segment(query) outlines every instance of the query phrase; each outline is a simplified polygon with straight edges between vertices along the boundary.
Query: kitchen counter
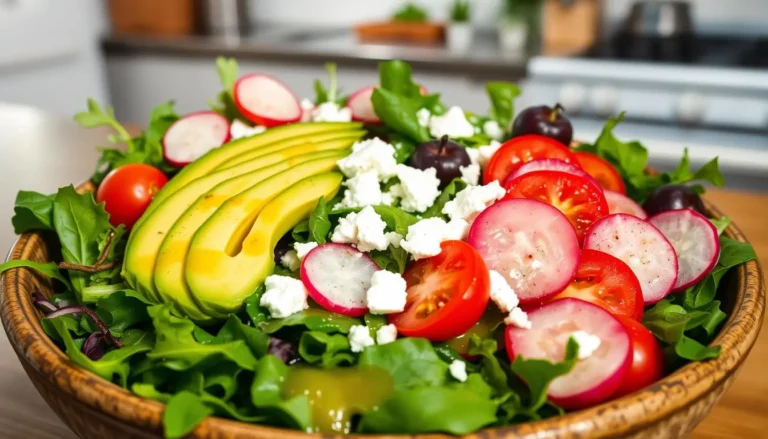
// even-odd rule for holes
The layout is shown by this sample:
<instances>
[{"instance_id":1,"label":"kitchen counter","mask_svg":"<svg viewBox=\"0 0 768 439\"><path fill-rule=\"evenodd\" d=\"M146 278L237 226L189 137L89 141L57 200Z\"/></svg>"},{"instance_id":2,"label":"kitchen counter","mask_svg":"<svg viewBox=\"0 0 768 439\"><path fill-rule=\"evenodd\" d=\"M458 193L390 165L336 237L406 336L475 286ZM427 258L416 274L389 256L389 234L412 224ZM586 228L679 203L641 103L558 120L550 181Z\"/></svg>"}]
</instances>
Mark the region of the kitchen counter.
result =
<instances>
[{"instance_id":1,"label":"kitchen counter","mask_svg":"<svg viewBox=\"0 0 768 439\"><path fill-rule=\"evenodd\" d=\"M91 172L97 156L94 146L104 141L107 132L100 130L82 130L72 122L55 118L34 109L12 105L0 104L0 146L5 161L0 173L5 189L0 197L0 207L3 213L0 223L0 246L8 249L14 240L10 219L15 192L22 188L50 192L59 186L84 180ZM765 409L768 405L768 375L763 371L768 358L768 330L763 330L734 384L705 421L697 428L692 437L696 439L737 439L765 437L768 425ZM4 439L76 439L75 435L69 431L44 402L28 379L3 332L0 336L0 431ZM754 246L761 261L768 261L768 230L763 226L768 213L768 195L712 190L706 196L725 212L743 230Z\"/></svg>"}]
</instances>

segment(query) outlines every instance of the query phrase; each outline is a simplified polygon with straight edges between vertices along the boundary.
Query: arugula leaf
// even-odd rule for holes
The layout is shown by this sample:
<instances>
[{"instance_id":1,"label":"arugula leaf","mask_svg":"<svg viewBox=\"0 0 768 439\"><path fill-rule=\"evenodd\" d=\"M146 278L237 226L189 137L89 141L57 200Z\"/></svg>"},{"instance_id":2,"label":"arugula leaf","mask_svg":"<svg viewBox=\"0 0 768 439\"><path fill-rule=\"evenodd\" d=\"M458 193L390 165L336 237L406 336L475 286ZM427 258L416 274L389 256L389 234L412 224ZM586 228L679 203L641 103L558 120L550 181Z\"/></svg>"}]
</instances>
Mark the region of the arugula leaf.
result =
<instances>
[{"instance_id":1,"label":"arugula leaf","mask_svg":"<svg viewBox=\"0 0 768 439\"><path fill-rule=\"evenodd\" d=\"M396 134L392 134L389 138L389 143L394 147L395 151L395 159L398 164L402 164L408 161L408 159L412 156L416 149L416 144L409 139L402 136Z\"/></svg>"},{"instance_id":2,"label":"arugula leaf","mask_svg":"<svg viewBox=\"0 0 768 439\"><path fill-rule=\"evenodd\" d=\"M383 251L375 250L369 253L369 255L374 262L382 269L395 273L403 274L406 268L408 257L408 252L399 247L390 246L388 249Z\"/></svg>"},{"instance_id":3,"label":"arugula leaf","mask_svg":"<svg viewBox=\"0 0 768 439\"><path fill-rule=\"evenodd\" d=\"M466 387L425 387L397 391L394 396L383 403L378 410L365 414L361 420L359 430L365 433L406 433L410 434L440 432L458 435L468 434L495 422L496 418L497 403L479 394L475 390Z\"/></svg>"},{"instance_id":4,"label":"arugula leaf","mask_svg":"<svg viewBox=\"0 0 768 439\"><path fill-rule=\"evenodd\" d=\"M316 331L328 333L342 333L347 334L352 326L360 324L360 320L334 313L321 309L311 308L282 319L274 319L258 325L266 334L273 334L286 327L297 326L303 326L312 331Z\"/></svg>"},{"instance_id":5,"label":"arugula leaf","mask_svg":"<svg viewBox=\"0 0 768 439\"><path fill-rule=\"evenodd\" d=\"M350 365L354 363L355 357L350 350L350 344L347 336L340 334L332 334L316 331L307 331L302 334L299 342L298 351L302 358L308 363L313 364L317 364L324 368L334 368L343 365Z\"/></svg>"},{"instance_id":6,"label":"arugula leaf","mask_svg":"<svg viewBox=\"0 0 768 439\"><path fill-rule=\"evenodd\" d=\"M102 109L100 105L93 99L89 98L87 101L87 110L76 114L73 119L82 126L86 128L91 128L101 126L108 126L115 130L117 136L112 138L112 143L126 143L130 151L133 146L132 136L128 132L115 118L114 111L112 106L107 106L106 110Z\"/></svg>"},{"instance_id":7,"label":"arugula leaf","mask_svg":"<svg viewBox=\"0 0 768 439\"><path fill-rule=\"evenodd\" d=\"M387 319L385 315L379 315L368 313L366 313L363 318L364 325L369 329L371 337L375 339L377 331L388 324Z\"/></svg>"},{"instance_id":8,"label":"arugula leaf","mask_svg":"<svg viewBox=\"0 0 768 439\"><path fill-rule=\"evenodd\" d=\"M538 359L528 359L518 356L510 367L515 374L526 383L530 393L529 402L526 408L529 413L535 414L547 401L547 391L550 384L555 378L568 374L576 364L578 352L578 343L570 336L567 343L563 362L553 363L546 360Z\"/></svg>"},{"instance_id":9,"label":"arugula leaf","mask_svg":"<svg viewBox=\"0 0 768 439\"><path fill-rule=\"evenodd\" d=\"M464 361L464 358L453 348L443 341L442 343L433 344L433 346L438 356L444 361L449 364L455 360Z\"/></svg>"},{"instance_id":10,"label":"arugula leaf","mask_svg":"<svg viewBox=\"0 0 768 439\"><path fill-rule=\"evenodd\" d=\"M230 122L236 119L243 119L234 101L234 86L238 77L238 62L233 58L217 57L216 62L216 68L223 90L217 96L217 102L213 102L209 101L209 107L223 116Z\"/></svg>"},{"instance_id":11,"label":"arugula leaf","mask_svg":"<svg viewBox=\"0 0 768 439\"><path fill-rule=\"evenodd\" d=\"M407 235L408 227L416 223L419 219L415 216L399 208L387 205L376 205L372 207L387 225L387 229L398 233L404 236ZM329 213L329 216L345 216L353 212L359 212L362 208L344 208L334 210Z\"/></svg>"},{"instance_id":12,"label":"arugula leaf","mask_svg":"<svg viewBox=\"0 0 768 439\"><path fill-rule=\"evenodd\" d=\"M234 363L227 363L222 365L215 364L205 370L203 374L204 378L203 386L205 391L215 396L223 401L227 401L232 398L238 390L239 386L238 378L244 370L240 368Z\"/></svg>"},{"instance_id":13,"label":"arugula leaf","mask_svg":"<svg viewBox=\"0 0 768 439\"><path fill-rule=\"evenodd\" d=\"M221 328L212 343L217 344L221 344L236 341L241 341L245 343L256 358L260 358L267 354L269 346L270 337L257 328L244 324L234 315L230 315L226 322Z\"/></svg>"},{"instance_id":14,"label":"arugula leaf","mask_svg":"<svg viewBox=\"0 0 768 439\"><path fill-rule=\"evenodd\" d=\"M270 318L268 310L260 305L261 296L265 293L265 286L262 284L257 288L255 292L244 301L245 305L245 310L252 323L257 326L262 323L267 322Z\"/></svg>"},{"instance_id":15,"label":"arugula leaf","mask_svg":"<svg viewBox=\"0 0 768 439\"><path fill-rule=\"evenodd\" d=\"M170 439L181 438L192 432L193 429L207 417L213 414L213 410L206 405L199 396L187 391L182 391L170 398L163 414L163 421L165 437Z\"/></svg>"},{"instance_id":16,"label":"arugula leaf","mask_svg":"<svg viewBox=\"0 0 768 439\"><path fill-rule=\"evenodd\" d=\"M42 263L29 260L10 260L0 265L0 274L10 269L22 267L26 268L30 268L46 276L59 281L64 284L67 289L71 289L72 287L66 276L61 272L56 264L52 262Z\"/></svg>"},{"instance_id":17,"label":"arugula leaf","mask_svg":"<svg viewBox=\"0 0 768 439\"><path fill-rule=\"evenodd\" d=\"M446 219L448 217L442 214L442 210L447 202L454 198L456 194L467 187L467 183L460 178L455 178L445 187L435 201L433 205L426 210L423 215L423 218L438 217Z\"/></svg>"},{"instance_id":18,"label":"arugula leaf","mask_svg":"<svg viewBox=\"0 0 768 439\"><path fill-rule=\"evenodd\" d=\"M32 191L19 191L16 197L12 222L15 234L21 234L33 230L44 231L49 230L53 230L53 222L52 218L53 202L55 195L46 195Z\"/></svg>"},{"instance_id":19,"label":"arugula leaf","mask_svg":"<svg viewBox=\"0 0 768 439\"><path fill-rule=\"evenodd\" d=\"M292 237L295 242L305 243L310 240L310 234L309 223L308 219L300 222L292 229L291 234Z\"/></svg>"},{"instance_id":20,"label":"arugula leaf","mask_svg":"<svg viewBox=\"0 0 768 439\"><path fill-rule=\"evenodd\" d=\"M257 368L255 377L250 390L250 397L252 404L271 416L278 424L307 431L312 423L312 416L310 403L306 395L301 395L285 400L281 398L282 388L288 374L288 367L274 355L267 355L261 359Z\"/></svg>"},{"instance_id":21,"label":"arugula leaf","mask_svg":"<svg viewBox=\"0 0 768 439\"><path fill-rule=\"evenodd\" d=\"M124 331L129 328L149 320L149 315L147 309L149 302L142 294L132 290L122 290L103 297L98 301L95 312L108 327L113 334L117 337L121 337ZM90 320L86 320L90 323L90 332L95 332L96 328Z\"/></svg>"},{"instance_id":22,"label":"arugula leaf","mask_svg":"<svg viewBox=\"0 0 768 439\"><path fill-rule=\"evenodd\" d=\"M492 107L489 113L492 119L496 121L505 131L509 131L514 115L514 99L518 97L521 93L519 87L515 84L507 82L488 82L485 88L491 102Z\"/></svg>"},{"instance_id":23,"label":"arugula leaf","mask_svg":"<svg viewBox=\"0 0 768 439\"><path fill-rule=\"evenodd\" d=\"M324 197L321 197L318 201L317 206L311 214L308 220L309 231L311 240L320 244L325 244L327 241L327 237L331 227L331 223L328 217L328 208Z\"/></svg>"},{"instance_id":24,"label":"arugula leaf","mask_svg":"<svg viewBox=\"0 0 768 439\"><path fill-rule=\"evenodd\" d=\"M359 356L358 364L376 366L388 371L392 375L396 389L402 389L420 386L438 386L445 383L448 365L440 359L429 341L419 338L401 338L391 343L380 345L371 346L365 349Z\"/></svg>"},{"instance_id":25,"label":"arugula leaf","mask_svg":"<svg viewBox=\"0 0 768 439\"><path fill-rule=\"evenodd\" d=\"M329 77L329 86L327 90L319 80L314 80L314 88L316 95L314 103L315 106L328 102L333 102L340 106L344 106L348 98L344 96L340 96L340 90L338 86L337 75L337 64L329 62L324 64Z\"/></svg>"},{"instance_id":26,"label":"arugula leaf","mask_svg":"<svg viewBox=\"0 0 768 439\"><path fill-rule=\"evenodd\" d=\"M510 388L507 375L495 355L498 347L496 340L492 339L482 339L474 334L470 339L469 349L468 351L469 355L481 357L480 373L483 378L494 390L495 395L499 396L509 392Z\"/></svg>"}]
</instances>

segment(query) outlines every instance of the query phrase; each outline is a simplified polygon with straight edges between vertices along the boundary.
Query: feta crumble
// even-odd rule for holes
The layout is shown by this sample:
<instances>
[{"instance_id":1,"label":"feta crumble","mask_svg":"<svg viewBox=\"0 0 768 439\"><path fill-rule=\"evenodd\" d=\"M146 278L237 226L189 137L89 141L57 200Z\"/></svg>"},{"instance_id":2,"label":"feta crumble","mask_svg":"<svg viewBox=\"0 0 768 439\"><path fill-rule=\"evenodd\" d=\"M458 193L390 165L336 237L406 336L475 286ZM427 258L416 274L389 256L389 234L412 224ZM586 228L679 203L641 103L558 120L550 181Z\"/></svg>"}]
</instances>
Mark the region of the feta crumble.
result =
<instances>
[{"instance_id":1,"label":"feta crumble","mask_svg":"<svg viewBox=\"0 0 768 439\"><path fill-rule=\"evenodd\" d=\"M396 169L396 174L401 183L392 186L390 190L391 195L401 198L400 208L407 212L423 212L431 206L440 193L439 187L440 181L436 176L436 168L430 168L422 170L399 164Z\"/></svg>"},{"instance_id":2,"label":"feta crumble","mask_svg":"<svg viewBox=\"0 0 768 439\"><path fill-rule=\"evenodd\" d=\"M588 358L598 349L601 344L601 339L597 336L588 333L582 330L571 333L570 336L579 344L578 357L579 360L583 360Z\"/></svg>"},{"instance_id":3,"label":"feta crumble","mask_svg":"<svg viewBox=\"0 0 768 439\"><path fill-rule=\"evenodd\" d=\"M311 118L313 122L350 122L352 119L351 109L348 107L340 107L336 102L325 102L311 110Z\"/></svg>"},{"instance_id":4,"label":"feta crumble","mask_svg":"<svg viewBox=\"0 0 768 439\"><path fill-rule=\"evenodd\" d=\"M385 235L390 245L396 248L399 248L401 243L404 238L402 235L396 232L389 232L385 233Z\"/></svg>"},{"instance_id":5,"label":"feta crumble","mask_svg":"<svg viewBox=\"0 0 768 439\"><path fill-rule=\"evenodd\" d=\"M406 282L400 274L391 272L384 270L379 270L374 273L371 279L371 287L367 290L366 297L366 303L370 313L375 314L389 314L403 311L405 307L407 295L406 291L407 287Z\"/></svg>"},{"instance_id":6,"label":"feta crumble","mask_svg":"<svg viewBox=\"0 0 768 439\"><path fill-rule=\"evenodd\" d=\"M461 179L471 186L475 186L478 185L480 174L480 166L474 163L467 166L462 166L459 168L462 176Z\"/></svg>"},{"instance_id":7,"label":"feta crumble","mask_svg":"<svg viewBox=\"0 0 768 439\"><path fill-rule=\"evenodd\" d=\"M429 125L430 120L431 116L432 116L430 111L426 108L420 108L422 109L418 110L416 114L417 118L418 124L423 127L428 127Z\"/></svg>"},{"instance_id":8,"label":"feta crumble","mask_svg":"<svg viewBox=\"0 0 768 439\"><path fill-rule=\"evenodd\" d=\"M293 246L296 254L299 261L303 261L303 260L309 252L315 248L319 245L317 242L311 242L303 243L296 242Z\"/></svg>"},{"instance_id":9,"label":"feta crumble","mask_svg":"<svg viewBox=\"0 0 768 439\"><path fill-rule=\"evenodd\" d=\"M434 137L439 139L445 135L451 138L465 138L472 137L475 133L475 128L467 119L462 109L457 106L452 106L445 114L432 116L429 121L430 134Z\"/></svg>"},{"instance_id":10,"label":"feta crumble","mask_svg":"<svg viewBox=\"0 0 768 439\"><path fill-rule=\"evenodd\" d=\"M331 241L337 243L351 244L361 251L366 252L374 250L384 250L389 246L390 240L394 237L388 237L385 233L386 224L376 212L372 206L368 205L357 213L353 212L341 219L331 236Z\"/></svg>"},{"instance_id":11,"label":"feta crumble","mask_svg":"<svg viewBox=\"0 0 768 439\"><path fill-rule=\"evenodd\" d=\"M470 224L466 221L462 219L457 218L452 220L447 223L447 228L445 236L445 240L464 240L467 238L470 227Z\"/></svg>"},{"instance_id":12,"label":"feta crumble","mask_svg":"<svg viewBox=\"0 0 768 439\"><path fill-rule=\"evenodd\" d=\"M337 164L340 170L349 178L353 177L361 173L373 170L376 171L379 181L383 182L396 175L397 171L397 163L395 157L395 148L391 145L376 137L374 138L357 142L352 146L352 153L348 156L339 160Z\"/></svg>"},{"instance_id":13,"label":"feta crumble","mask_svg":"<svg viewBox=\"0 0 768 439\"><path fill-rule=\"evenodd\" d=\"M381 345L393 342L397 339L397 335L398 335L396 327L392 324L388 324L378 329L376 333L376 343Z\"/></svg>"},{"instance_id":14,"label":"feta crumble","mask_svg":"<svg viewBox=\"0 0 768 439\"><path fill-rule=\"evenodd\" d=\"M231 140L234 140L259 134L264 132L267 128L264 126L257 125L252 127L248 125L237 119L235 119L232 123L230 127L230 134Z\"/></svg>"},{"instance_id":15,"label":"feta crumble","mask_svg":"<svg viewBox=\"0 0 768 439\"><path fill-rule=\"evenodd\" d=\"M312 117L312 111L315 107L314 102L306 98L305 98L300 101L300 106L302 110L302 114L301 121L306 122L311 121Z\"/></svg>"},{"instance_id":16,"label":"feta crumble","mask_svg":"<svg viewBox=\"0 0 768 439\"><path fill-rule=\"evenodd\" d=\"M495 140L492 140L490 144L482 146L475 148L466 148L467 153L469 156L472 163L480 165L481 167L485 167L491 158L501 146L502 144Z\"/></svg>"},{"instance_id":17,"label":"feta crumble","mask_svg":"<svg viewBox=\"0 0 768 439\"><path fill-rule=\"evenodd\" d=\"M348 336L352 353L357 353L362 352L366 347L375 345L375 340L371 337L369 329L367 326L359 325L355 325L350 328Z\"/></svg>"},{"instance_id":18,"label":"feta crumble","mask_svg":"<svg viewBox=\"0 0 768 439\"><path fill-rule=\"evenodd\" d=\"M499 141L503 138L505 133L503 128L499 124L496 120L489 120L483 123L482 128L483 132L494 140Z\"/></svg>"},{"instance_id":19,"label":"feta crumble","mask_svg":"<svg viewBox=\"0 0 768 439\"><path fill-rule=\"evenodd\" d=\"M343 199L332 209L337 209L363 207L370 205L377 205L382 203L382 192L379 185L378 175L375 170L369 170L346 180L344 184L347 188L344 192Z\"/></svg>"},{"instance_id":20,"label":"feta crumble","mask_svg":"<svg viewBox=\"0 0 768 439\"><path fill-rule=\"evenodd\" d=\"M490 298L505 313L510 312L519 306L519 299L514 290L510 286L502 274L501 274L495 270L489 270L490 280Z\"/></svg>"},{"instance_id":21,"label":"feta crumble","mask_svg":"<svg viewBox=\"0 0 768 439\"><path fill-rule=\"evenodd\" d=\"M531 322L528 319L527 313L520 308L516 307L510 311L509 315L505 318L504 322L509 325L524 329L530 329L532 326Z\"/></svg>"},{"instance_id":22,"label":"feta crumble","mask_svg":"<svg viewBox=\"0 0 768 439\"><path fill-rule=\"evenodd\" d=\"M307 292L301 280L286 276L274 275L270 275L265 280L265 291L260 300L260 305L267 308L272 318L284 318L308 308L307 297Z\"/></svg>"},{"instance_id":23,"label":"feta crumble","mask_svg":"<svg viewBox=\"0 0 768 439\"><path fill-rule=\"evenodd\" d=\"M466 362L459 360L454 360L449 366L449 371L453 378L461 382L465 382L468 378L466 370Z\"/></svg>"},{"instance_id":24,"label":"feta crumble","mask_svg":"<svg viewBox=\"0 0 768 439\"><path fill-rule=\"evenodd\" d=\"M295 250L289 250L280 258L280 262L283 266L291 271L296 271L300 266L301 262Z\"/></svg>"},{"instance_id":25,"label":"feta crumble","mask_svg":"<svg viewBox=\"0 0 768 439\"><path fill-rule=\"evenodd\" d=\"M356 243L358 231L356 221L357 217L357 213L353 212L340 219L338 224L331 235L331 241L337 243L348 244L352 244Z\"/></svg>"},{"instance_id":26,"label":"feta crumble","mask_svg":"<svg viewBox=\"0 0 768 439\"><path fill-rule=\"evenodd\" d=\"M427 218L409 226L405 239L401 241L400 247L407 251L416 260L440 254L441 250L440 244L445 240L448 233L448 226L446 222L439 218Z\"/></svg>"},{"instance_id":27,"label":"feta crumble","mask_svg":"<svg viewBox=\"0 0 768 439\"><path fill-rule=\"evenodd\" d=\"M501 186L498 181L494 181L484 186L469 186L458 193L454 199L446 203L441 212L447 215L452 219L462 219L470 223L481 212L491 204L505 195L505 191Z\"/></svg>"}]
</instances>

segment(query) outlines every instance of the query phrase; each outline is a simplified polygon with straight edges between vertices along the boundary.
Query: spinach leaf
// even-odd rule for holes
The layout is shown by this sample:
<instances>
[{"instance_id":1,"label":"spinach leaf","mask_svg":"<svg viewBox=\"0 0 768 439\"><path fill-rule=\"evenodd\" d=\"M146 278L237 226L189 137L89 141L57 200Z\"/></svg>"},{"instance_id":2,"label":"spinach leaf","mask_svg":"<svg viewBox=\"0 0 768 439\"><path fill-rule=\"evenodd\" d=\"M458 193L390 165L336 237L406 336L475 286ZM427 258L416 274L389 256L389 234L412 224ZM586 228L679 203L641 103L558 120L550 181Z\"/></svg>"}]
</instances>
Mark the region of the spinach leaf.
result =
<instances>
[{"instance_id":1,"label":"spinach leaf","mask_svg":"<svg viewBox=\"0 0 768 439\"><path fill-rule=\"evenodd\" d=\"M181 438L192 432L193 429L207 417L213 414L213 410L206 405L200 397L188 391L183 391L174 395L168 402L163 415L163 421L165 437L170 439Z\"/></svg>"},{"instance_id":2,"label":"spinach leaf","mask_svg":"<svg viewBox=\"0 0 768 439\"><path fill-rule=\"evenodd\" d=\"M421 99L407 97L381 87L374 89L371 98L375 113L387 127L404 136L412 142L421 143L428 141L431 137L426 127L421 126L418 121L416 114L421 108Z\"/></svg>"},{"instance_id":3,"label":"spinach leaf","mask_svg":"<svg viewBox=\"0 0 768 439\"><path fill-rule=\"evenodd\" d=\"M302 334L299 342L298 351L302 358L308 363L313 364L317 364L325 368L333 368L342 365L350 365L354 363L355 357L350 350L350 344L347 336L340 334L332 334L316 331L307 331Z\"/></svg>"},{"instance_id":4,"label":"spinach leaf","mask_svg":"<svg viewBox=\"0 0 768 439\"><path fill-rule=\"evenodd\" d=\"M56 264L52 262L42 263L29 260L10 260L0 265L0 274L8 270L21 267L30 268L44 275L61 282L67 289L71 289L72 286L66 276L61 272Z\"/></svg>"},{"instance_id":5,"label":"spinach leaf","mask_svg":"<svg viewBox=\"0 0 768 439\"><path fill-rule=\"evenodd\" d=\"M369 255L378 266L382 269L401 274L404 273L408 259L408 252L399 247L390 246L388 249L383 251L375 250L369 253Z\"/></svg>"},{"instance_id":6,"label":"spinach leaf","mask_svg":"<svg viewBox=\"0 0 768 439\"><path fill-rule=\"evenodd\" d=\"M15 234L21 234L33 230L42 231L53 230L53 222L52 218L53 202L55 195L46 195L32 191L19 191L16 197L14 209L14 215L12 219Z\"/></svg>"},{"instance_id":7,"label":"spinach leaf","mask_svg":"<svg viewBox=\"0 0 768 439\"><path fill-rule=\"evenodd\" d=\"M496 421L497 403L469 388L445 387L423 387L414 389L402 389L380 406L378 410L364 414L359 429L365 433L406 433L410 434L440 432L458 435L471 433Z\"/></svg>"},{"instance_id":8,"label":"spinach leaf","mask_svg":"<svg viewBox=\"0 0 768 439\"><path fill-rule=\"evenodd\" d=\"M195 339L193 333L196 326L189 319L177 317L171 314L171 304L149 306L148 311L157 335L154 349L147 354L148 358L156 361L166 368L178 371L187 370L210 358L233 362L243 368L251 371L255 369L257 361L244 340L238 340L221 343L201 344Z\"/></svg>"},{"instance_id":9,"label":"spinach leaf","mask_svg":"<svg viewBox=\"0 0 768 439\"><path fill-rule=\"evenodd\" d=\"M421 386L438 386L445 383L448 365L440 359L429 341L419 338L401 338L391 343L380 345L371 346L365 349L359 356L358 364L376 366L388 371L392 375L396 389L403 389Z\"/></svg>"},{"instance_id":10,"label":"spinach leaf","mask_svg":"<svg viewBox=\"0 0 768 439\"><path fill-rule=\"evenodd\" d=\"M270 319L268 310L260 305L261 296L265 293L265 287L263 284L258 287L254 293L245 300L245 310L252 323L256 325L266 322Z\"/></svg>"},{"instance_id":11,"label":"spinach leaf","mask_svg":"<svg viewBox=\"0 0 768 439\"><path fill-rule=\"evenodd\" d=\"M363 316L364 325L369 328L370 333L371 337L375 339L377 331L388 324L387 319L385 315L378 315L367 313Z\"/></svg>"},{"instance_id":12,"label":"spinach leaf","mask_svg":"<svg viewBox=\"0 0 768 439\"><path fill-rule=\"evenodd\" d=\"M321 197L318 202L316 207L308 219L309 233L311 240L320 244L325 244L327 241L327 237L331 227L331 223L328 217L328 208L324 197Z\"/></svg>"},{"instance_id":13,"label":"spinach leaf","mask_svg":"<svg viewBox=\"0 0 768 439\"><path fill-rule=\"evenodd\" d=\"M510 367L515 374L526 383L529 391L529 402L525 407L528 413L535 414L538 410L542 408L547 401L547 391L551 382L558 377L568 374L576 364L578 352L578 345L572 337L568 341L566 347L564 360L562 362L552 363L546 360L538 359L528 359L518 356Z\"/></svg>"},{"instance_id":14,"label":"spinach leaf","mask_svg":"<svg viewBox=\"0 0 768 439\"><path fill-rule=\"evenodd\" d=\"M506 131L509 131L514 115L514 99L519 96L521 92L518 86L512 83L506 82L488 82L486 85L486 90L491 102L490 116L494 120Z\"/></svg>"},{"instance_id":15,"label":"spinach leaf","mask_svg":"<svg viewBox=\"0 0 768 439\"><path fill-rule=\"evenodd\" d=\"M393 133L389 138L389 143L394 147L395 151L395 159L398 164L402 164L408 161L408 160L416 150L416 144L411 140Z\"/></svg>"},{"instance_id":16,"label":"spinach leaf","mask_svg":"<svg viewBox=\"0 0 768 439\"><path fill-rule=\"evenodd\" d=\"M447 363L450 363L456 360L464 361L464 358L454 349L446 343L442 342L433 345L434 348L437 354L441 359Z\"/></svg>"},{"instance_id":17,"label":"spinach leaf","mask_svg":"<svg viewBox=\"0 0 768 439\"><path fill-rule=\"evenodd\" d=\"M257 328L244 324L234 315L230 315L226 322L221 328L212 343L217 344L221 344L236 341L241 341L245 343L256 358L260 358L267 354L269 346L270 337Z\"/></svg>"},{"instance_id":18,"label":"spinach leaf","mask_svg":"<svg viewBox=\"0 0 768 439\"><path fill-rule=\"evenodd\" d=\"M408 227L416 223L419 219L415 216L399 208L386 205L376 205L372 207L387 225L387 230L396 232L404 236L407 235ZM344 216L354 212L359 212L362 208L344 208L334 210L329 213L330 216Z\"/></svg>"},{"instance_id":19,"label":"spinach leaf","mask_svg":"<svg viewBox=\"0 0 768 439\"><path fill-rule=\"evenodd\" d=\"M454 198L456 194L466 188L467 186L466 182L460 178L456 178L449 183L442 191L435 201L433 205L426 210L423 215L423 218L438 217L445 219L448 217L442 214L442 210L447 202Z\"/></svg>"},{"instance_id":20,"label":"spinach leaf","mask_svg":"<svg viewBox=\"0 0 768 439\"><path fill-rule=\"evenodd\" d=\"M320 309L311 308L295 314L283 319L273 319L258 326L267 334L273 334L286 327L297 326L303 326L312 331L316 331L328 333L342 333L347 334L352 326L361 324L359 320Z\"/></svg>"},{"instance_id":21,"label":"spinach leaf","mask_svg":"<svg viewBox=\"0 0 768 439\"><path fill-rule=\"evenodd\" d=\"M149 320L147 309L149 302L144 295L133 290L121 290L103 297L97 302L95 312L104 323L116 337L121 338L125 330L136 325L140 324ZM97 326L89 319L83 319L83 326L90 332L94 332L98 330Z\"/></svg>"},{"instance_id":22,"label":"spinach leaf","mask_svg":"<svg viewBox=\"0 0 768 439\"><path fill-rule=\"evenodd\" d=\"M309 219L300 222L293 228L291 234L294 241L297 242L305 243L310 240L310 236Z\"/></svg>"}]
</instances>

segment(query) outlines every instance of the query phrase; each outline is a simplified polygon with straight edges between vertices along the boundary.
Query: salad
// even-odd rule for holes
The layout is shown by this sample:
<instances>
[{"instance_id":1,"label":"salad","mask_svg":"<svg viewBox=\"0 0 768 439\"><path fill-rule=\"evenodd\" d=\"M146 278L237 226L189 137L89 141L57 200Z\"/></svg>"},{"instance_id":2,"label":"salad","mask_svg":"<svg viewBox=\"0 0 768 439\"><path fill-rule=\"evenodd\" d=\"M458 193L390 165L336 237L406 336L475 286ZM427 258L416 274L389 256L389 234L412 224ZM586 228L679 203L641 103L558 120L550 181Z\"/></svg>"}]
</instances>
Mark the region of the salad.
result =
<instances>
[{"instance_id":1,"label":"salad","mask_svg":"<svg viewBox=\"0 0 768 439\"><path fill-rule=\"evenodd\" d=\"M76 364L139 395L165 403L165 437L183 437L210 414L247 422L325 433L469 433L482 428L526 422L585 408L643 389L686 362L718 357L721 348L709 344L726 318L718 285L730 269L756 257L750 245L722 236L730 220L709 218L700 198L704 184L724 185L716 158L694 171L685 152L675 170L656 174L647 169L648 152L640 142L619 140L613 132L623 115L610 119L593 143L574 142L572 127L560 105L531 107L514 116L515 84L488 82L490 110L485 116L443 104L441 97L413 79L410 67L402 61L381 62L379 82L343 97L333 64L328 64L329 82L315 81L316 99L300 101L279 79L260 74L239 75L236 61L222 58L216 62L223 89L207 110L179 116L170 101L153 109L146 131L134 136L115 120L113 111L92 101L74 119L86 127L109 125L116 133L107 139L126 148L105 147L93 175L95 194L64 186L54 194L19 191L12 221L16 233L50 232L61 242L60 262L8 261L0 271L27 266L55 280L55 293L50 299L37 292L33 300L45 314L41 325Z\"/></svg>"}]
</instances>

